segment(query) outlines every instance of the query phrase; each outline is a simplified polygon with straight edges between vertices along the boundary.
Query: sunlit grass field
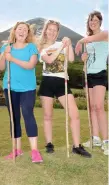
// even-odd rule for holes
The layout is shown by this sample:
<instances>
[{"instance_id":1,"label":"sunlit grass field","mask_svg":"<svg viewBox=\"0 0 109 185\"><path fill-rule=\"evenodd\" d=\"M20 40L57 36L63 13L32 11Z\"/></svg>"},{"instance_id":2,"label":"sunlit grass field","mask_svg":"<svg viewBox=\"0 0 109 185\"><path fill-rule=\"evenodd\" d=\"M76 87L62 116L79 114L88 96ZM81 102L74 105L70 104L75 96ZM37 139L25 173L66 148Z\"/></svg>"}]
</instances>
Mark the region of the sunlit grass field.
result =
<instances>
[{"instance_id":1,"label":"sunlit grass field","mask_svg":"<svg viewBox=\"0 0 109 185\"><path fill-rule=\"evenodd\" d=\"M9 131L9 119L7 110L5 107L1 107L0 110L0 185L108 185L108 160L106 155L105 157L101 149L102 148L94 148L92 152L92 158L90 159L85 158L75 155L71 153L72 144L71 134L69 128L70 152L70 157L71 158L67 159L66 154L66 150L65 127L65 114L63 109L54 109L53 126L53 142L55 146L55 154L47 154L45 151L45 143L43 129L43 123L42 108L35 108L34 112L38 124L39 130L39 138L38 145L43 157L44 161L42 164L32 164L30 156L30 151L28 139L26 135L25 130L23 119L21 121L23 134L22 141L22 146L24 153L24 155L16 159L16 163L14 165L13 161L5 161L4 156L8 154L11 150L11 143ZM87 111L80 111L81 125L81 143L89 139L89 133L87 115Z\"/></svg>"}]
</instances>

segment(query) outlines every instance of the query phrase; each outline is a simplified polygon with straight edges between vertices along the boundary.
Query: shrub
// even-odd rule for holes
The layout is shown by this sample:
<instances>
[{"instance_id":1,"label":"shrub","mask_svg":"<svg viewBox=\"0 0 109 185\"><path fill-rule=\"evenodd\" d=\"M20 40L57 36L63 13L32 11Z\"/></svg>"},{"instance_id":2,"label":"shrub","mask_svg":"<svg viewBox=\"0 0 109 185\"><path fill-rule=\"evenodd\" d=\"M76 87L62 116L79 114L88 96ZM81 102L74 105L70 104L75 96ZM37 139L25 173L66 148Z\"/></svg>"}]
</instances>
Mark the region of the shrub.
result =
<instances>
[{"instance_id":1,"label":"shrub","mask_svg":"<svg viewBox=\"0 0 109 185\"><path fill-rule=\"evenodd\" d=\"M85 97L79 97L79 96L75 98L77 105L78 109L81 110L87 110L87 102ZM62 109L63 108L58 100L58 99L55 98L54 100L53 107L58 109L58 108ZM36 100L35 107L42 107L41 102L39 96L37 96ZM107 112L108 109L107 98L105 101L105 109Z\"/></svg>"}]
</instances>

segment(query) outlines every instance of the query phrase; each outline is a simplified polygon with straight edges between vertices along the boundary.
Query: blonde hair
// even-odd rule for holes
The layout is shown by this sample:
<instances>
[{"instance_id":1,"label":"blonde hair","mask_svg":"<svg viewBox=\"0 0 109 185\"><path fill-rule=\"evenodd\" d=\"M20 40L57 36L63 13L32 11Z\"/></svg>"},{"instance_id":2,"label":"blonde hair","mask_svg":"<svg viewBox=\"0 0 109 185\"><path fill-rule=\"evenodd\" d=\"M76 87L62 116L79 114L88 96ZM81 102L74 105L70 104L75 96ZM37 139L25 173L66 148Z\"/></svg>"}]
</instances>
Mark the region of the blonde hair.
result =
<instances>
[{"instance_id":1,"label":"blonde hair","mask_svg":"<svg viewBox=\"0 0 109 185\"><path fill-rule=\"evenodd\" d=\"M25 41L26 43L30 43L31 42L36 43L36 41L34 33L32 26L32 25L29 24L25 22L17 22L13 28L11 29L9 39L8 38L9 43L15 43L16 42L15 33L16 30L19 25L22 24L26 25L28 29L28 35Z\"/></svg>"},{"instance_id":2,"label":"blonde hair","mask_svg":"<svg viewBox=\"0 0 109 185\"><path fill-rule=\"evenodd\" d=\"M45 24L43 28L42 32L39 38L37 38L37 44L40 51L42 49L44 44L47 44L46 31L49 25L56 25L58 30L58 32L59 34L60 27L60 23L56 21L52 20L48 20ZM57 37L58 35L57 33Z\"/></svg>"}]
</instances>

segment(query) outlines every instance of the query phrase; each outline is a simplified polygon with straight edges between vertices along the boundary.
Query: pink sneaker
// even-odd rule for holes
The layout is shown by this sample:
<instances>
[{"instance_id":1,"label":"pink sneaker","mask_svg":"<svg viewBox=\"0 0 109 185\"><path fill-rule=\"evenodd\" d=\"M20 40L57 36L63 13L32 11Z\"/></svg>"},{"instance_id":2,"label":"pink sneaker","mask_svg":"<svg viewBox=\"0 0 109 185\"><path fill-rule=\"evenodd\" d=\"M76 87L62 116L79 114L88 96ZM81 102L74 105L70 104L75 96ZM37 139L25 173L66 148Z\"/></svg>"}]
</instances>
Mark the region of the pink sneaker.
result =
<instances>
[{"instance_id":1,"label":"pink sneaker","mask_svg":"<svg viewBox=\"0 0 109 185\"><path fill-rule=\"evenodd\" d=\"M16 148L15 153L15 157L23 155L23 154L22 150L17 150ZM11 159L13 159L13 152L12 152L7 156L5 158L6 160Z\"/></svg>"},{"instance_id":2,"label":"pink sneaker","mask_svg":"<svg viewBox=\"0 0 109 185\"><path fill-rule=\"evenodd\" d=\"M17 148L16 152L17 150L17 156L22 156L23 155L23 151L22 150L18 150Z\"/></svg>"},{"instance_id":3,"label":"pink sneaker","mask_svg":"<svg viewBox=\"0 0 109 185\"><path fill-rule=\"evenodd\" d=\"M41 155L39 151L37 150L32 150L31 155L33 164L34 163L39 163L43 162L42 156Z\"/></svg>"}]
</instances>

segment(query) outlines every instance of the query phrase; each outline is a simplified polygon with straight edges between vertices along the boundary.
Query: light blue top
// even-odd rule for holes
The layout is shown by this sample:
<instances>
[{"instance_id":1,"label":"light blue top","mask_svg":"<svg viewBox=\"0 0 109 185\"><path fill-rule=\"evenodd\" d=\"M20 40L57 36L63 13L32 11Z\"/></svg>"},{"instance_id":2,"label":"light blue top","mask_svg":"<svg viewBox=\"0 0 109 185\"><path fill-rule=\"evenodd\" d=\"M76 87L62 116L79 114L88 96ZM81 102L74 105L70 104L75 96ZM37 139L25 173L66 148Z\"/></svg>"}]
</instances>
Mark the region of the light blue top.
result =
<instances>
[{"instance_id":1,"label":"light blue top","mask_svg":"<svg viewBox=\"0 0 109 185\"><path fill-rule=\"evenodd\" d=\"M100 42L96 42L88 43L86 46L87 51L88 55L87 66L87 72L88 74L93 73L97 73L103 70L106 70L107 68L107 64L106 66L108 54L108 42L104 41Z\"/></svg>"},{"instance_id":2,"label":"light blue top","mask_svg":"<svg viewBox=\"0 0 109 185\"><path fill-rule=\"evenodd\" d=\"M10 84L11 90L18 92L23 92L33 90L37 89L36 88L36 81L35 68L31 69L25 69L21 67L13 62L10 62ZM13 57L22 61L29 62L30 59L32 55L38 55L38 51L34 43L29 43L24 47L25 48L17 49L12 46L11 50L11 54ZM7 64L7 60L6 63L6 68L3 80L3 89L7 89L8 87L8 77ZM0 53L4 52L5 49L7 45L3 45L0 50Z\"/></svg>"}]
</instances>

